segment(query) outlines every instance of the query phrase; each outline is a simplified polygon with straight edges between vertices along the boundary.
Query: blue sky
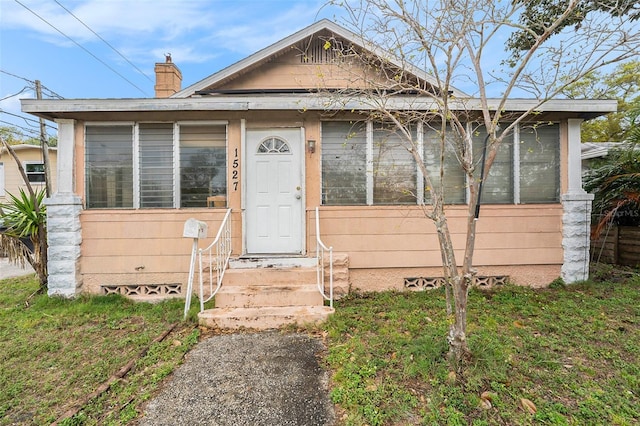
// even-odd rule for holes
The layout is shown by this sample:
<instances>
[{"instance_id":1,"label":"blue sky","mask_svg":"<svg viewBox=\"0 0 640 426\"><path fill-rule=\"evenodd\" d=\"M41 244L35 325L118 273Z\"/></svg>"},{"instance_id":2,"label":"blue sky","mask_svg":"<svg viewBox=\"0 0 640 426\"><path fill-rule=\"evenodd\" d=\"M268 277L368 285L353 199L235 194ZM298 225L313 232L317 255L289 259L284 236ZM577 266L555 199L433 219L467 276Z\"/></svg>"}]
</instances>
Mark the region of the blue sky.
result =
<instances>
[{"instance_id":1,"label":"blue sky","mask_svg":"<svg viewBox=\"0 0 640 426\"><path fill-rule=\"evenodd\" d=\"M21 113L19 98L35 98L32 81L40 80L45 88L45 98L57 95L66 98L141 98L154 96L154 63L164 61L164 53L171 53L173 60L182 71L184 88L323 18L328 18L342 24L342 8L326 5L327 0L0 0L0 127L9 123L24 129L26 135L37 136L38 124L33 117ZM484 82L490 96L500 96L505 84L494 78L502 76L499 63L506 57L504 46L509 31L500 28L490 46L483 50ZM469 76L468 63L463 63L454 82L457 88L477 97L476 79ZM574 28L569 28L563 35L554 37L555 42L563 42L573 48L571 54L586 61L597 61L597 56L581 55L583 46L573 43ZM530 65L535 77L547 73L553 78L556 67L547 67L547 62L534 59ZM638 22L627 25L628 34L635 35L633 43L638 44ZM531 97L531 92L511 92L512 97ZM49 133L55 135L55 123L49 123Z\"/></svg>"},{"instance_id":2,"label":"blue sky","mask_svg":"<svg viewBox=\"0 0 640 426\"><path fill-rule=\"evenodd\" d=\"M5 121L37 132L37 123L26 121L11 114L34 118L20 112L19 99L36 97L29 81L40 80L46 88L65 98L131 98L154 97L154 62L164 62L164 54L169 53L182 72L185 87L323 18L333 19L340 10L326 7L324 0L37 0L0 0L0 126L6 126ZM98 34L119 52L115 51L86 27ZM45 95L53 95L45 89Z\"/></svg>"}]
</instances>

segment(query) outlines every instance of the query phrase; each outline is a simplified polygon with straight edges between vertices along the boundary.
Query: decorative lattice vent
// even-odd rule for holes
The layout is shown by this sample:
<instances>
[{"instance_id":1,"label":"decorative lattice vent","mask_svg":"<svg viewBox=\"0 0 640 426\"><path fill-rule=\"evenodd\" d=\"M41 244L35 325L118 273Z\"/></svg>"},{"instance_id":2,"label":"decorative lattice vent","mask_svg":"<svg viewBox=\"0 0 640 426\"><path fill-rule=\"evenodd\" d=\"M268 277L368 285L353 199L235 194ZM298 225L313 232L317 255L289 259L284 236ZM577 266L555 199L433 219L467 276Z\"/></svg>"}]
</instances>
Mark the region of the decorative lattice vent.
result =
<instances>
[{"instance_id":1,"label":"decorative lattice vent","mask_svg":"<svg viewBox=\"0 0 640 426\"><path fill-rule=\"evenodd\" d=\"M129 285L101 285L102 293L106 295L111 294L119 294L128 297L163 297L180 296L182 292L181 290L182 285L178 283L174 283L170 284L151 284Z\"/></svg>"},{"instance_id":2,"label":"decorative lattice vent","mask_svg":"<svg viewBox=\"0 0 640 426\"><path fill-rule=\"evenodd\" d=\"M444 285L445 281L444 277L413 277L413 278L404 278L404 287L409 290L420 291L436 289ZM475 276L473 285L483 289L488 289L507 284L509 280L509 276Z\"/></svg>"},{"instance_id":3,"label":"decorative lattice vent","mask_svg":"<svg viewBox=\"0 0 640 426\"><path fill-rule=\"evenodd\" d=\"M311 40L307 39L299 43L297 47L300 52L300 59L301 63L310 64L326 64L335 63L345 60L343 59L352 53L351 48L345 44L342 40L327 36L328 37L315 37Z\"/></svg>"}]
</instances>

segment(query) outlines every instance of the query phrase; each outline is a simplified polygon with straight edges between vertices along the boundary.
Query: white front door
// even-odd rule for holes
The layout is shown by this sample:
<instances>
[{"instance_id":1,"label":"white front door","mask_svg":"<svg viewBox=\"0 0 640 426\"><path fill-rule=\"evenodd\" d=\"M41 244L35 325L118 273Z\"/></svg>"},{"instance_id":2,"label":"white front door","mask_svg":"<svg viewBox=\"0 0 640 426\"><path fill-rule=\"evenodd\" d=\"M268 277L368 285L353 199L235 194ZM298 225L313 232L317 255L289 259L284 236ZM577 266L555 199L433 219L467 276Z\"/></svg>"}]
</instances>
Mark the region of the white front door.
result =
<instances>
[{"instance_id":1,"label":"white front door","mask_svg":"<svg viewBox=\"0 0 640 426\"><path fill-rule=\"evenodd\" d=\"M271 129L247 130L246 135L246 247L247 254L301 254L303 250L304 209L302 164L304 151L301 128Z\"/></svg>"}]
</instances>

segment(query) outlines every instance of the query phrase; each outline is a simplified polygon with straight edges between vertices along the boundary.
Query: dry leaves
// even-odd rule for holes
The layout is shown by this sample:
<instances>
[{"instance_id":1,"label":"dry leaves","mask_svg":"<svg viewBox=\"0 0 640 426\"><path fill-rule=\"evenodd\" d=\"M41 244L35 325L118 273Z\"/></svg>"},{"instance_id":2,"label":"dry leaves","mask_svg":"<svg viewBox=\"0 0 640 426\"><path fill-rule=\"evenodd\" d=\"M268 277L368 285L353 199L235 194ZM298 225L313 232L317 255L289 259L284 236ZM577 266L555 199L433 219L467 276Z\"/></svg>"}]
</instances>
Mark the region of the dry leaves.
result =
<instances>
[{"instance_id":1,"label":"dry leaves","mask_svg":"<svg viewBox=\"0 0 640 426\"><path fill-rule=\"evenodd\" d=\"M481 395L480 400L480 405L479 403L480 408L484 409L488 409L492 408L492 405L493 393L492 393L488 391L484 391Z\"/></svg>"},{"instance_id":2,"label":"dry leaves","mask_svg":"<svg viewBox=\"0 0 640 426\"><path fill-rule=\"evenodd\" d=\"M537 408L534 403L530 400L525 398L520 398L520 403L523 409L531 414L535 414L537 412Z\"/></svg>"}]
</instances>

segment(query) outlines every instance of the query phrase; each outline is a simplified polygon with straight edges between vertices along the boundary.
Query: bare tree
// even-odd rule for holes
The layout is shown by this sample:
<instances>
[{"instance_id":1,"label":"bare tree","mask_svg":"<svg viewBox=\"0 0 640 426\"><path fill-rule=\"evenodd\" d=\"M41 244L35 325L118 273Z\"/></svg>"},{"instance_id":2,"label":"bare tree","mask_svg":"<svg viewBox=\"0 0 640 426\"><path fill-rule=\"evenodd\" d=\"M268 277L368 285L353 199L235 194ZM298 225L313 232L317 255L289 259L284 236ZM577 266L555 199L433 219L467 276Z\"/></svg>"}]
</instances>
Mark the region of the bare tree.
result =
<instances>
[{"instance_id":1,"label":"bare tree","mask_svg":"<svg viewBox=\"0 0 640 426\"><path fill-rule=\"evenodd\" d=\"M351 75L349 90L322 91L331 98L333 108L355 100L366 107L371 119L393 124L422 173L426 193L422 206L425 216L434 222L439 240L447 291L447 312L450 316L449 342L451 359L458 369L469 353L467 343L467 307L468 291L476 272L473 260L482 183L487 179L503 141L519 126L539 126L538 111L545 102L559 95L565 87L593 71L637 55L640 35L627 14L590 11L575 28L567 25L581 5L579 0L558 1L554 14L530 30L531 16L524 25L520 19L527 2L474 0L356 0L335 2L344 8L343 24L353 32L360 47L334 37L327 37L323 48L332 50L342 71ZM447 196L443 178L451 171L445 167L447 152L452 152L468 184L466 235L462 265L457 264L445 207ZM437 170L428 170L418 149L415 128L425 125L438 135L439 145ZM534 100L526 110L508 111L508 98L523 95ZM530 42L514 55L507 43L510 35L526 33ZM479 132L483 133L486 155L478 154L472 142ZM416 68L431 78L416 78ZM364 71L354 65L364 64ZM470 94L457 90L458 85Z\"/></svg>"}]
</instances>

